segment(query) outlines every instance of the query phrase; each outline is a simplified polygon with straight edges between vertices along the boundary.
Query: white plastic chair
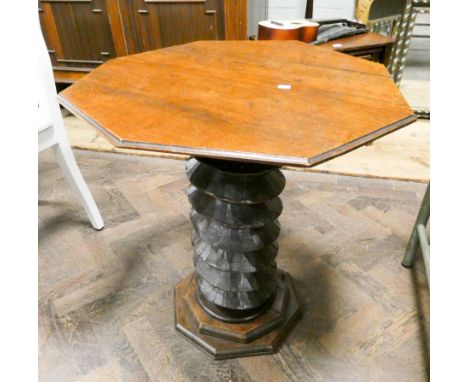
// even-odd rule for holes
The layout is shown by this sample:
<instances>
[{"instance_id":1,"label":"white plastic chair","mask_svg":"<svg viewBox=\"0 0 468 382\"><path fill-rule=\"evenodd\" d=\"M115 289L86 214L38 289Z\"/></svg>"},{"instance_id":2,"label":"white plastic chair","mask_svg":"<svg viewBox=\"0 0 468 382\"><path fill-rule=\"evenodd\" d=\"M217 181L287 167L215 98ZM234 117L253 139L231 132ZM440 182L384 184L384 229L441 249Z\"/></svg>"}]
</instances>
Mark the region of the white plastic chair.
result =
<instances>
[{"instance_id":1,"label":"white plastic chair","mask_svg":"<svg viewBox=\"0 0 468 382\"><path fill-rule=\"evenodd\" d=\"M103 220L86 183L78 167L76 162L68 140L57 98L52 66L46 46L41 33L39 31L38 35L39 49L39 107L38 140L39 152L52 146L58 162L66 178L77 195L89 218L93 227L97 230L101 230L104 226Z\"/></svg>"}]
</instances>

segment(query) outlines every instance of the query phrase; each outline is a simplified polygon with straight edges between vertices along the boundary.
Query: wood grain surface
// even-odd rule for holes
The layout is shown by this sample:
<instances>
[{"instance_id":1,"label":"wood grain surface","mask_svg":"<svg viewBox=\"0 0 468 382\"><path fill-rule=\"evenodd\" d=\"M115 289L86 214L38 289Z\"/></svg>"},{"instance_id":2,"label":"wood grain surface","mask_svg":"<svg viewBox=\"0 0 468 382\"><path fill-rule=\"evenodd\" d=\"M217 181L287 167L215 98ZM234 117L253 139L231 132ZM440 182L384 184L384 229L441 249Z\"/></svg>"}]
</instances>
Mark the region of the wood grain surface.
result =
<instances>
[{"instance_id":1,"label":"wood grain surface","mask_svg":"<svg viewBox=\"0 0 468 382\"><path fill-rule=\"evenodd\" d=\"M305 313L276 355L215 362L175 333L173 286L193 270L190 237L192 228L188 218L190 206L186 194L188 182L183 161L83 151L76 150L75 156L106 223L105 230L97 232L92 229L85 213L65 179L51 151L39 154L39 378L40 382L187 381L230 381L419 382L428 380L428 327L429 301L422 262L417 261L414 270L404 269L400 264L426 185L417 183L291 171L284 171L288 184L282 194L284 206L278 265L294 278L295 287Z\"/></svg>"},{"instance_id":2,"label":"wood grain surface","mask_svg":"<svg viewBox=\"0 0 468 382\"><path fill-rule=\"evenodd\" d=\"M202 41L111 60L62 92L59 97L64 106L96 127L116 146L210 157L302 166L311 166L342 154L415 121L412 111L393 82L384 66L322 48L294 41ZM277 85L289 85L291 89L280 89Z\"/></svg>"},{"instance_id":3,"label":"wood grain surface","mask_svg":"<svg viewBox=\"0 0 468 382\"><path fill-rule=\"evenodd\" d=\"M332 48L337 51L342 52L346 52L358 50L363 50L367 49L390 45L394 43L394 38L390 36L385 36L374 32L370 32L343 38L329 41L325 43L320 45L320 47L325 47ZM336 46L336 44L340 44L342 46Z\"/></svg>"}]
</instances>

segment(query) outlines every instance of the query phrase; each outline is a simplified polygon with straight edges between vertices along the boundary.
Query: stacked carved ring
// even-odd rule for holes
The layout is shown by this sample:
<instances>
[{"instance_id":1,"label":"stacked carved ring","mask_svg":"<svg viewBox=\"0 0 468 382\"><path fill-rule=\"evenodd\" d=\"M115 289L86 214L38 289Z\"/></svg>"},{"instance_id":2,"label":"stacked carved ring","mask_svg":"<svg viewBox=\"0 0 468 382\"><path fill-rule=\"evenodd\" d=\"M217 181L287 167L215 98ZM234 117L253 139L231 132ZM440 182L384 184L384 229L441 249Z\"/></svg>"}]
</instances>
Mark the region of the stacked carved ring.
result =
<instances>
[{"instance_id":1,"label":"stacked carved ring","mask_svg":"<svg viewBox=\"0 0 468 382\"><path fill-rule=\"evenodd\" d=\"M264 165L196 158L191 158L187 164L187 174L191 184L188 193L189 200L192 206L191 219L194 228L192 238L194 250L194 261L198 296L203 307L211 314L215 309L217 314L235 311L250 317L254 311L261 311L274 297L276 290L276 264L275 260L278 250L276 241L280 232L278 218L282 211L282 202L278 196L285 187L285 177L277 167Z\"/></svg>"}]
</instances>

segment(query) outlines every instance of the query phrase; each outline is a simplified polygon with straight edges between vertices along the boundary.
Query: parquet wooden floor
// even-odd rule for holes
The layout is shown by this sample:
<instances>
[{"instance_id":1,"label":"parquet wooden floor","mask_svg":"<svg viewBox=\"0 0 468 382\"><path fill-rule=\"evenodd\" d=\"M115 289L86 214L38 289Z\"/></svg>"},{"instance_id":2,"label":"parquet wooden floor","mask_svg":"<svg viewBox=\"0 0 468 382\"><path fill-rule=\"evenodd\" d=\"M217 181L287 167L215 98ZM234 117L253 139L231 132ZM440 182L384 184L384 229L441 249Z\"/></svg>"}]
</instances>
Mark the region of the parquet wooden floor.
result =
<instances>
[{"instance_id":1,"label":"parquet wooden floor","mask_svg":"<svg viewBox=\"0 0 468 382\"><path fill-rule=\"evenodd\" d=\"M400 261L425 189L425 184L314 173L285 171L288 183L282 195L284 206L278 265L294 276L296 289L305 309L304 315L276 355L215 362L174 332L173 286L192 269L189 214L189 206L185 193L188 184L184 171L184 162L157 158L75 151L77 161L102 213L106 226L100 233L92 229L83 210L63 177L52 153L47 151L39 155L39 374L41 382L172 381L408 381L415 382L428 380L428 293L421 260L412 271L400 267Z\"/></svg>"}]
</instances>

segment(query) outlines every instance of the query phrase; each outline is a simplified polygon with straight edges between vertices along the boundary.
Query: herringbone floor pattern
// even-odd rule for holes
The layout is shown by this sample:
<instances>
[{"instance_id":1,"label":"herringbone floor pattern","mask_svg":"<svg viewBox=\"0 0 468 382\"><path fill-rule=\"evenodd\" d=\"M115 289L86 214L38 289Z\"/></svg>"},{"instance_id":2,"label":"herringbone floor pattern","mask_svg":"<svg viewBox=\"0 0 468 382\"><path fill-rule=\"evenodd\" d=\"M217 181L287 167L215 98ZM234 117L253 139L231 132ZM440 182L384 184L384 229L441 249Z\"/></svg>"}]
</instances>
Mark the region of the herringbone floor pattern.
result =
<instances>
[{"instance_id":1,"label":"herringbone floor pattern","mask_svg":"<svg viewBox=\"0 0 468 382\"><path fill-rule=\"evenodd\" d=\"M425 184L286 171L287 185L282 195L284 206L278 265L294 277L296 289L305 309L304 317L293 330L277 355L214 362L174 332L173 286L193 269L190 240L189 205L185 194L188 183L184 171L185 162L154 158L76 151L77 161L102 213L106 226L100 233L92 229L83 210L64 179L50 151L40 154L39 169L39 367L40 382L137 381L382 381L415 382L428 380L428 291L421 262L411 271L399 266L425 188Z\"/></svg>"}]
</instances>

